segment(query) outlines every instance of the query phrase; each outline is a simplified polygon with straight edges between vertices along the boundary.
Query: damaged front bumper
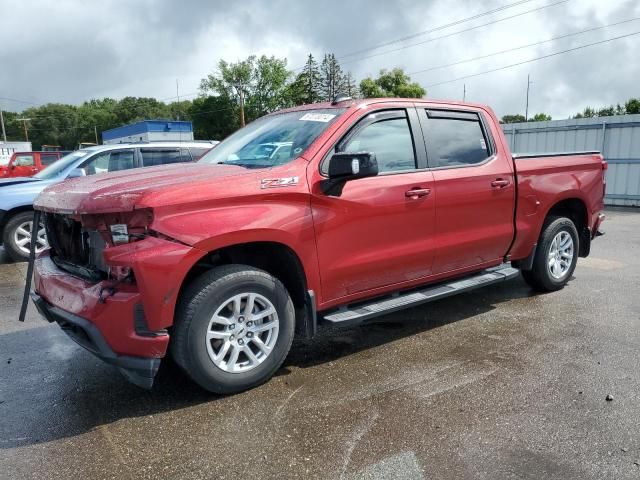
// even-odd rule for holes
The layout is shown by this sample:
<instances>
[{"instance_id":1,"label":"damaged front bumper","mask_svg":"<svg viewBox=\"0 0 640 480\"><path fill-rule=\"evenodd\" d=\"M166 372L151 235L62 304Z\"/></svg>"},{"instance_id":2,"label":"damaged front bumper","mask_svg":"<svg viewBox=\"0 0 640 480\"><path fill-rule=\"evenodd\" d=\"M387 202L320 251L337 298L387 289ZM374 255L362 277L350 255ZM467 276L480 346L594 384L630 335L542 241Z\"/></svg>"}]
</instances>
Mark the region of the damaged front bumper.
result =
<instances>
[{"instance_id":1,"label":"damaged front bumper","mask_svg":"<svg viewBox=\"0 0 640 480\"><path fill-rule=\"evenodd\" d=\"M199 250L171 241L154 238L147 238L136 242L106 249L104 254L107 265L114 267L125 267L131 270L135 281L118 283L111 279L95 281L72 274L54 263L47 250L37 258L29 263L33 271L34 292L30 292L29 281L26 288L40 313L50 322L56 322L78 344L108 363L116 366L133 383L145 388L151 388L161 360L166 354L170 338L167 330L173 323L174 309L182 282L189 269L202 254Z\"/></svg>"},{"instance_id":2,"label":"damaged front bumper","mask_svg":"<svg viewBox=\"0 0 640 480\"><path fill-rule=\"evenodd\" d=\"M78 316L65 311L48 303L39 295L33 292L30 296L40 314L51 323L56 322L69 337L79 345L107 363L116 366L128 380L138 386L148 389L152 387L154 379L160 365L160 358L147 358L119 355L111 349L98 328L87 320Z\"/></svg>"}]
</instances>

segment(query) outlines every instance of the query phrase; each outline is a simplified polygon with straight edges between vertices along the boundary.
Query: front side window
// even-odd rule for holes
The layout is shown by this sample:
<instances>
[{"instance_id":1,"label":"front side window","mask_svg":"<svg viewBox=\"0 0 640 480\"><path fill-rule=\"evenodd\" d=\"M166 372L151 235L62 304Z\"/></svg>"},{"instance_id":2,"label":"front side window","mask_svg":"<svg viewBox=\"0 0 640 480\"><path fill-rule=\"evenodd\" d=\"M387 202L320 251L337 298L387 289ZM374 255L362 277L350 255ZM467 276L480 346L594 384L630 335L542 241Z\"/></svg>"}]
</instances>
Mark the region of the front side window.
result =
<instances>
[{"instance_id":1,"label":"front side window","mask_svg":"<svg viewBox=\"0 0 640 480\"><path fill-rule=\"evenodd\" d=\"M467 166L482 163L490 156L490 147L477 114L473 113L434 111L428 113L427 131L426 140L429 159L430 164L435 167L446 167Z\"/></svg>"},{"instance_id":2,"label":"front side window","mask_svg":"<svg viewBox=\"0 0 640 480\"><path fill-rule=\"evenodd\" d=\"M27 167L34 166L34 159L33 155L29 154L25 154L27 155L18 155L15 160L14 164L16 165L14 166Z\"/></svg>"},{"instance_id":3,"label":"front side window","mask_svg":"<svg viewBox=\"0 0 640 480\"><path fill-rule=\"evenodd\" d=\"M370 152L376 155L379 172L390 172L416 169L416 162L413 141L409 124L406 116L383 119L366 125L349 138L345 144L341 146L340 150L346 152Z\"/></svg>"},{"instance_id":4,"label":"front side window","mask_svg":"<svg viewBox=\"0 0 640 480\"><path fill-rule=\"evenodd\" d=\"M133 149L128 150L109 151L98 154L79 167L84 170L85 175L91 175L130 169L134 167L134 153Z\"/></svg>"},{"instance_id":5,"label":"front side window","mask_svg":"<svg viewBox=\"0 0 640 480\"><path fill-rule=\"evenodd\" d=\"M333 108L306 110L270 115L256 120L224 140L198 161L202 163L236 165L248 168L267 168L287 163L297 158L343 113L345 109Z\"/></svg>"}]
</instances>

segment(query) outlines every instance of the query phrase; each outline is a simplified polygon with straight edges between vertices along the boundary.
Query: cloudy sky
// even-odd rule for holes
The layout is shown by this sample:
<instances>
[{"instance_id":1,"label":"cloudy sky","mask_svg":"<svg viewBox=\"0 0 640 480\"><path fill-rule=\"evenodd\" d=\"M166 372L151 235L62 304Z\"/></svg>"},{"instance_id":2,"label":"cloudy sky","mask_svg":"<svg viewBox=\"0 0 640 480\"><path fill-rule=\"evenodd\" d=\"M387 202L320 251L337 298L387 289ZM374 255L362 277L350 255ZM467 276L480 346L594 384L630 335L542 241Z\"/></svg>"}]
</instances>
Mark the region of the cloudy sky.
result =
<instances>
[{"instance_id":1,"label":"cloudy sky","mask_svg":"<svg viewBox=\"0 0 640 480\"><path fill-rule=\"evenodd\" d=\"M204 0L109 0L97 1L63 0L0 0L0 106L6 110L20 110L32 104L51 102L79 103L95 97L151 96L169 101L176 93L176 78L182 95L192 99L197 92L200 79L214 70L219 59L235 61L254 53L286 57L292 70L302 65L309 51L319 58L326 52L334 52L357 79L376 74L382 68L402 67L427 89L429 98L461 99L465 83L468 100L491 104L499 115L524 112L527 74L531 74L530 112L547 112L555 118L565 118L588 105L598 107L640 96L640 34L482 75L474 75L573 48L640 31L640 19L576 35L570 34L640 17L640 0L483 0L266 0L226 1ZM435 68L482 56L488 57L443 68ZM513 6L488 15L480 14L509 5ZM565 38L537 43L560 36ZM538 43L524 49L513 48Z\"/></svg>"}]
</instances>

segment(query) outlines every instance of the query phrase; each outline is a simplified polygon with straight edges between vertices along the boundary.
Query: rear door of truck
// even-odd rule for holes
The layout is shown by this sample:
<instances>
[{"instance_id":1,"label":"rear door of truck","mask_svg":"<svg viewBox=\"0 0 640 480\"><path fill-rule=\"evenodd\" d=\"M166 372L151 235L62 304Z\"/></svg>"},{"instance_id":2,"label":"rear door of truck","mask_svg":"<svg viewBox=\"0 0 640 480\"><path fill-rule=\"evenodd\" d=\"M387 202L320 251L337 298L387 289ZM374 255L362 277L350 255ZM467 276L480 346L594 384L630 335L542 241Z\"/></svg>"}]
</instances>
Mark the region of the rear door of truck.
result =
<instances>
[{"instance_id":1,"label":"rear door of truck","mask_svg":"<svg viewBox=\"0 0 640 480\"><path fill-rule=\"evenodd\" d=\"M511 157L499 142L499 133L490 118L481 110L468 107L426 107L418 105L419 114L424 133L429 165L434 175L436 211L436 246L433 273L438 274L482 267L502 262L514 237L515 179Z\"/></svg>"}]
</instances>

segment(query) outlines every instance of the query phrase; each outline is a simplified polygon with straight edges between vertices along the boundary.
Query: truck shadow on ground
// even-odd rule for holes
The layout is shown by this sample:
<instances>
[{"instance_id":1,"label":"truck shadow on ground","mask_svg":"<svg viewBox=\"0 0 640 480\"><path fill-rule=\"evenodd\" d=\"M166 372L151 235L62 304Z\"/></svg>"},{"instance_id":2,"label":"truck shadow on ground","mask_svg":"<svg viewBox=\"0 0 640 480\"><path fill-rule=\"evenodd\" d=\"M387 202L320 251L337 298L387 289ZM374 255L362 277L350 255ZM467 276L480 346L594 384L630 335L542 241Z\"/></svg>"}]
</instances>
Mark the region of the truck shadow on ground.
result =
<instances>
[{"instance_id":1,"label":"truck shadow on ground","mask_svg":"<svg viewBox=\"0 0 640 480\"><path fill-rule=\"evenodd\" d=\"M0 335L0 449L38 444L75 436L123 419L140 417L192 407L226 398L209 394L187 379L175 364L166 361L161 367L152 391L145 391L130 384L112 368L73 344L56 326L52 325ZM297 340L278 375L288 375L291 367L309 368L374 347L492 311L501 303L535 295L520 279L514 281L461 295L379 318L375 322L354 327L320 329L318 336L312 340ZM244 393L236 401L245 402L273 394L267 386ZM34 347L46 349L34 356Z\"/></svg>"}]
</instances>

